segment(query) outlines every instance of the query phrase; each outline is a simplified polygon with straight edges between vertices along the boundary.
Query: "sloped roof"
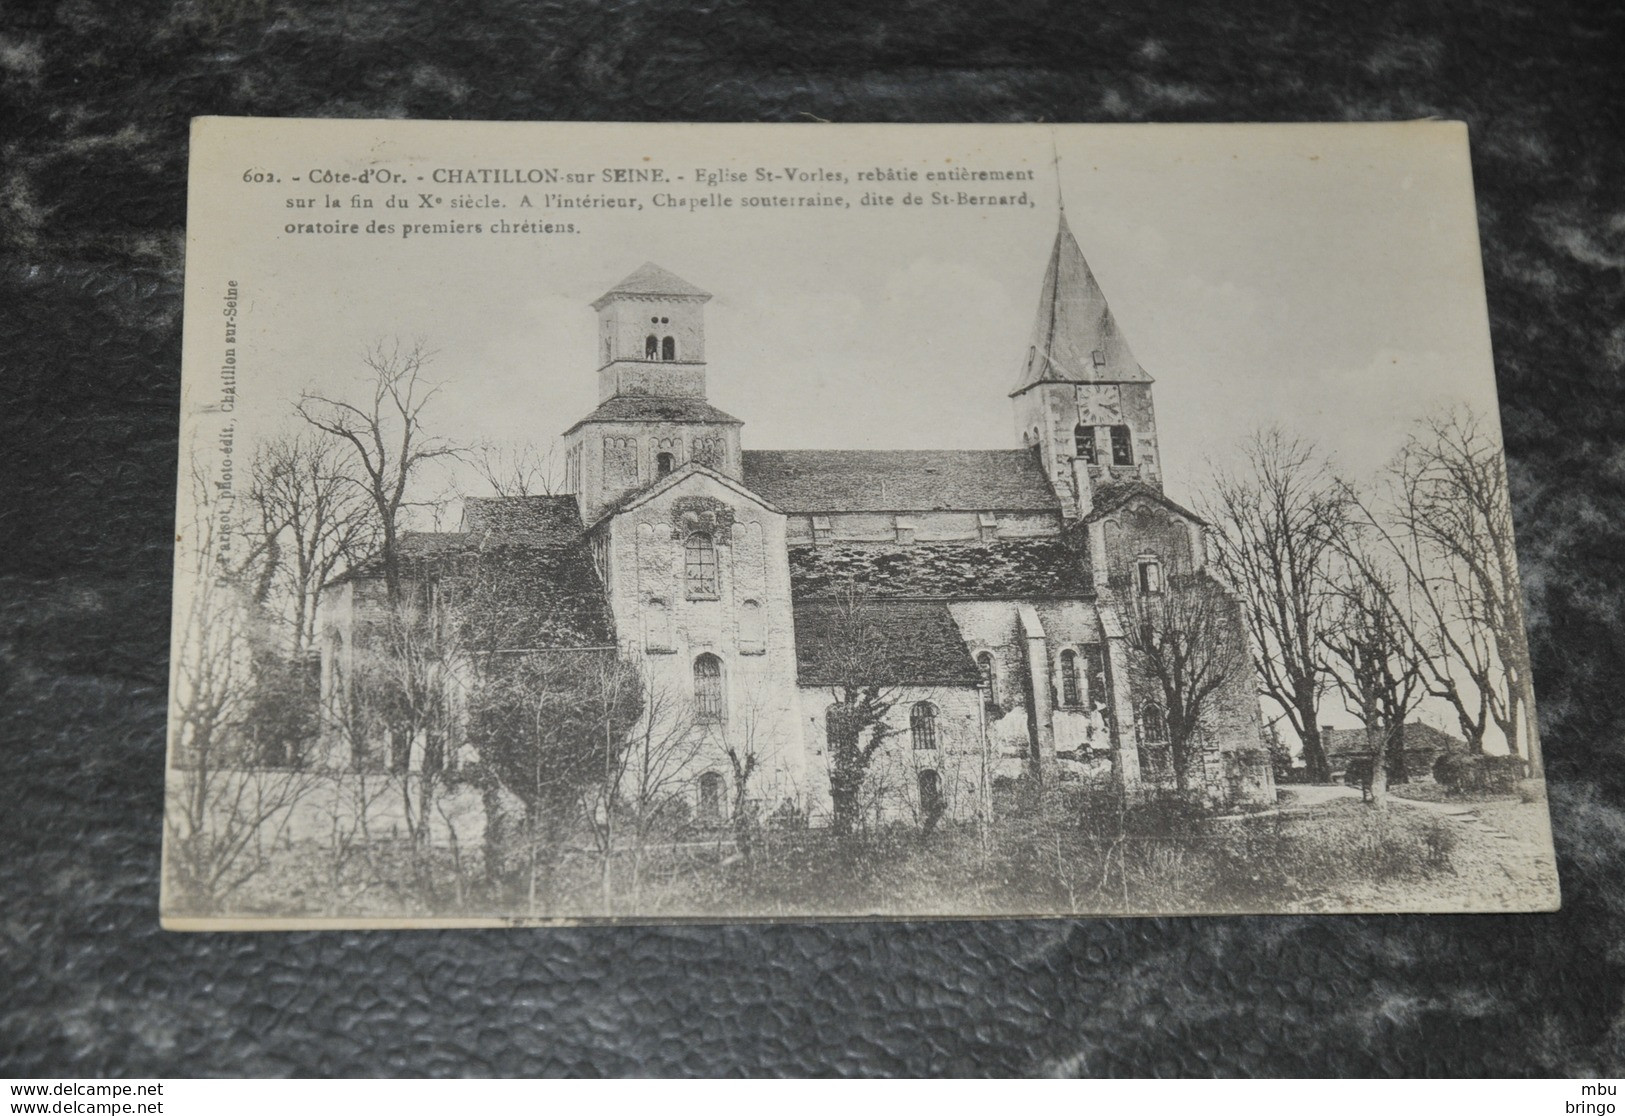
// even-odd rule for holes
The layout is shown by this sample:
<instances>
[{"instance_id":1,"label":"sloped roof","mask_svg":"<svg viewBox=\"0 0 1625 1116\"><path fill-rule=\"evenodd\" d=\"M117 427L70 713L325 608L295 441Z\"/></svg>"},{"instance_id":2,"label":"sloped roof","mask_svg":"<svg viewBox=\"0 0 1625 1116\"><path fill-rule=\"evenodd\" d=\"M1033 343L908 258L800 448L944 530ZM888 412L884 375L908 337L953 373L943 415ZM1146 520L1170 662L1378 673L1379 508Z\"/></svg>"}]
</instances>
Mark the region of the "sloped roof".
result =
<instances>
[{"instance_id":1,"label":"sloped roof","mask_svg":"<svg viewBox=\"0 0 1625 1116\"><path fill-rule=\"evenodd\" d=\"M1465 751L1465 742L1428 724L1413 720L1403 726L1403 747L1408 751ZM1371 750L1364 729L1322 729L1322 743L1329 758L1363 755Z\"/></svg>"},{"instance_id":2,"label":"sloped roof","mask_svg":"<svg viewBox=\"0 0 1625 1116\"><path fill-rule=\"evenodd\" d=\"M623 493L604 507L588 529L593 529L626 510L670 488L676 487L692 476L706 477L771 512L779 512L776 507L738 481L712 467L689 461L679 466L672 472Z\"/></svg>"},{"instance_id":3,"label":"sloped roof","mask_svg":"<svg viewBox=\"0 0 1625 1116\"><path fill-rule=\"evenodd\" d=\"M1040 382L1103 383L1150 382L1151 378L1139 365L1117 325L1101 289L1062 215L1042 287L1036 318L1021 372L1012 395Z\"/></svg>"},{"instance_id":4,"label":"sloped roof","mask_svg":"<svg viewBox=\"0 0 1625 1116\"><path fill-rule=\"evenodd\" d=\"M566 545L540 545L522 540L524 536L458 533L405 533L397 544L402 576L409 581L433 577L459 600L458 611L466 620L476 615L483 625L480 637L468 642L483 649L601 647L615 644L614 620L587 547L575 540ZM331 583L384 579L383 556L374 555Z\"/></svg>"},{"instance_id":5,"label":"sloped roof","mask_svg":"<svg viewBox=\"0 0 1625 1116\"><path fill-rule=\"evenodd\" d=\"M958 451L757 451L743 453L744 484L787 513L892 512L943 510L986 511L1059 511L1059 503L1034 453L1028 450Z\"/></svg>"},{"instance_id":6,"label":"sloped roof","mask_svg":"<svg viewBox=\"0 0 1625 1116\"><path fill-rule=\"evenodd\" d=\"M838 686L860 676L862 682L882 686L977 686L981 677L945 604L894 601L866 602L854 611L839 603L802 601L793 606L799 684L806 686Z\"/></svg>"},{"instance_id":7,"label":"sloped roof","mask_svg":"<svg viewBox=\"0 0 1625 1116\"><path fill-rule=\"evenodd\" d=\"M838 545L788 548L792 594L797 602L835 595L847 586L855 584L880 598L914 598L956 600L1029 598L1093 598L1095 590L1082 555L1057 539L1032 539L973 544L925 543L881 547Z\"/></svg>"},{"instance_id":8,"label":"sloped roof","mask_svg":"<svg viewBox=\"0 0 1625 1116\"><path fill-rule=\"evenodd\" d=\"M617 395L603 401L594 411L571 426L565 433L569 434L585 424L636 421L647 421L700 424L743 425L741 421L696 397L674 397L647 395Z\"/></svg>"},{"instance_id":9,"label":"sloped roof","mask_svg":"<svg viewBox=\"0 0 1625 1116\"><path fill-rule=\"evenodd\" d=\"M616 645L615 620L586 546L550 547L500 545L486 547L461 559L455 578L467 601L461 612L465 642L473 650L609 647Z\"/></svg>"},{"instance_id":10,"label":"sloped roof","mask_svg":"<svg viewBox=\"0 0 1625 1116\"><path fill-rule=\"evenodd\" d=\"M465 498L463 502L463 532L482 542L492 538L502 538L539 545L567 545L577 540L584 529L576 498L572 496L539 495L518 497Z\"/></svg>"},{"instance_id":11,"label":"sloped roof","mask_svg":"<svg viewBox=\"0 0 1625 1116\"><path fill-rule=\"evenodd\" d=\"M646 262L594 302L593 308L598 309L612 297L624 295L672 298L690 298L705 301L712 297L709 293L652 262Z\"/></svg>"},{"instance_id":12,"label":"sloped roof","mask_svg":"<svg viewBox=\"0 0 1625 1116\"><path fill-rule=\"evenodd\" d=\"M1133 482L1119 482L1100 486L1097 490L1091 511L1081 520L1086 523L1097 520L1113 513L1140 498L1145 498L1200 525L1206 526L1206 521L1196 514L1165 495L1161 490L1148 484Z\"/></svg>"}]
</instances>

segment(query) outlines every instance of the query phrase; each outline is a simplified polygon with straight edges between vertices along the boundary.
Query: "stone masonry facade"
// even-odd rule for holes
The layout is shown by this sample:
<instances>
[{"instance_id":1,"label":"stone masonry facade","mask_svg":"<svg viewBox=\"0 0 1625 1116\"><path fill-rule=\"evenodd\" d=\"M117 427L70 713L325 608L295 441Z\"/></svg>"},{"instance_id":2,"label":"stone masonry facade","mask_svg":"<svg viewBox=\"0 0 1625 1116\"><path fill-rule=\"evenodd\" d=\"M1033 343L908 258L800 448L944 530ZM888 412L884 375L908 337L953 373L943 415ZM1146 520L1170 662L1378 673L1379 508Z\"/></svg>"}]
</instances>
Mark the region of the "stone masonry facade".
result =
<instances>
[{"instance_id":1,"label":"stone masonry facade","mask_svg":"<svg viewBox=\"0 0 1625 1116\"><path fill-rule=\"evenodd\" d=\"M824 640L833 612L860 600L883 644L872 661L891 704L883 741L865 782L863 816L877 824L969 821L992 810L997 791L1020 785L1099 784L1134 793L1169 783L1162 699L1137 678L1127 635L1138 595L1162 593L1170 578L1202 573L1206 560L1203 522L1164 493L1150 376L1137 364L1063 217L1043 281L1031 342L1011 397L1019 449L1000 451L761 451L742 447L742 423L707 400L703 290L650 263L598 298L600 406L565 432L565 496L468 502L463 533L415 538L412 545L434 553L491 537L492 524L519 523L508 540L544 551L571 582L597 587L598 604L573 591L570 608L606 610L606 639L618 655L639 665L663 715L679 717L699 743L683 780L696 815L724 822L736 799L730 755L756 758L743 800L764 816L784 812L817 824L831 815L826 712L836 695ZM1244 669L1223 688L1201 722L1190 778L1215 805L1263 805L1274 799L1251 679ZM365 566L327 596L328 687L354 652L357 610L378 596ZM567 625L584 646L593 623Z\"/></svg>"}]
</instances>

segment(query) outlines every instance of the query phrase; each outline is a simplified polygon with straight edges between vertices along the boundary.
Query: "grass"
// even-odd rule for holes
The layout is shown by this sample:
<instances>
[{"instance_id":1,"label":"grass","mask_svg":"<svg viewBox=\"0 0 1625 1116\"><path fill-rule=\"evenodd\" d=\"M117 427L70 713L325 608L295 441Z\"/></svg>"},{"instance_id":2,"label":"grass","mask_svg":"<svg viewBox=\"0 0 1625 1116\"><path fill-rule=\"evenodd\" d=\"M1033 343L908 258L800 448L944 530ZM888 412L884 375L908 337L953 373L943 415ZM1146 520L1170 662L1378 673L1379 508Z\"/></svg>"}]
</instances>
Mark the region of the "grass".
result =
<instances>
[{"instance_id":1,"label":"grass","mask_svg":"<svg viewBox=\"0 0 1625 1116\"><path fill-rule=\"evenodd\" d=\"M1306 812L1215 821L1155 804L1149 809L1084 817L1059 806L1042 815L1001 819L986 835L971 827L947 827L927 836L903 827L841 839L824 830L765 831L748 858L726 841L648 852L634 899L629 856L616 859L610 908L604 906L600 860L583 849L572 854L554 871L549 901L535 913L550 917L736 918L985 915L1240 913L1383 905L1383 896L1429 893L1456 873L1458 835L1451 822L1428 811L1401 806L1378 812L1354 799L1338 799ZM275 851L263 872L229 900L229 913L316 917L334 915L388 917L526 912L516 883L498 889L481 880L478 850L457 860L437 849L416 877L401 850L386 843L338 867L315 844L300 844Z\"/></svg>"},{"instance_id":2,"label":"grass","mask_svg":"<svg viewBox=\"0 0 1625 1116\"><path fill-rule=\"evenodd\" d=\"M1437 783L1418 783L1389 784L1388 793L1396 797L1419 801L1450 804L1492 802L1514 802L1520 800L1516 792L1502 792L1475 790L1455 790Z\"/></svg>"}]
</instances>

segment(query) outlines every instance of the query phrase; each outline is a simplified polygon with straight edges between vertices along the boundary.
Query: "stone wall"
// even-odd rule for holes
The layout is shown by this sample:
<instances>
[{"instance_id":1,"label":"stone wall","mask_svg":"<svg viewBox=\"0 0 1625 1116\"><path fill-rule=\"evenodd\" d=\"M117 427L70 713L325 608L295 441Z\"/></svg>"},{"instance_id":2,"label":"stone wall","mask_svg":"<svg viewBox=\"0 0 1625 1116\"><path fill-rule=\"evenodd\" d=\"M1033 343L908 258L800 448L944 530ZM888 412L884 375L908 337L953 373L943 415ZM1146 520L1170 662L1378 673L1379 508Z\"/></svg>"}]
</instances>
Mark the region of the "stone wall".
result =
<instances>
[{"instance_id":1,"label":"stone wall","mask_svg":"<svg viewBox=\"0 0 1625 1116\"><path fill-rule=\"evenodd\" d=\"M659 477L658 461L660 453L672 453L674 469L695 460L724 475L737 479L741 473L740 429L737 425L648 421L592 422L569 435L567 452L584 521L590 525L608 505L628 492L648 486ZM624 472L618 467L623 453L631 466Z\"/></svg>"},{"instance_id":2,"label":"stone wall","mask_svg":"<svg viewBox=\"0 0 1625 1116\"><path fill-rule=\"evenodd\" d=\"M1037 385L1014 399L1016 425L1025 445L1036 440L1043 447L1045 471L1063 498L1076 500L1068 514L1086 515L1093 502L1090 490L1078 494L1073 462L1076 455L1075 430L1080 425L1099 427L1128 425L1133 437L1134 465L1128 468L1112 468L1109 438L1097 431L1097 458L1100 468L1093 476L1098 481L1137 479L1161 489L1161 466L1150 383L1111 383L1089 384L1054 383Z\"/></svg>"},{"instance_id":3,"label":"stone wall","mask_svg":"<svg viewBox=\"0 0 1625 1116\"><path fill-rule=\"evenodd\" d=\"M861 795L862 815L868 824L919 824L922 817L920 771L936 771L945 807L942 822L966 822L974 820L984 805L993 767L987 748L981 692L974 687L903 687L891 692L895 700L886 721L890 734L871 762ZM827 688L803 687L800 691L801 724L808 757L807 804L809 821L815 825L827 825L833 810L829 790L829 763L826 710L836 699ZM910 727L912 709L919 702L928 702L936 708L937 748L915 750Z\"/></svg>"},{"instance_id":4,"label":"stone wall","mask_svg":"<svg viewBox=\"0 0 1625 1116\"><path fill-rule=\"evenodd\" d=\"M725 776L732 796L733 774L726 748L757 756L759 768L747 790L767 811L801 792L806 766L797 723L795 653L783 517L708 476L695 473L674 486L626 509L605 526L610 598L625 655L645 667L649 686L669 718L692 720L704 743L694 778L711 769ZM715 593L691 593L685 572L684 540L692 530L704 528L713 538L716 573ZM714 721L700 718L696 700L695 660L706 653L720 659L726 716Z\"/></svg>"}]
</instances>

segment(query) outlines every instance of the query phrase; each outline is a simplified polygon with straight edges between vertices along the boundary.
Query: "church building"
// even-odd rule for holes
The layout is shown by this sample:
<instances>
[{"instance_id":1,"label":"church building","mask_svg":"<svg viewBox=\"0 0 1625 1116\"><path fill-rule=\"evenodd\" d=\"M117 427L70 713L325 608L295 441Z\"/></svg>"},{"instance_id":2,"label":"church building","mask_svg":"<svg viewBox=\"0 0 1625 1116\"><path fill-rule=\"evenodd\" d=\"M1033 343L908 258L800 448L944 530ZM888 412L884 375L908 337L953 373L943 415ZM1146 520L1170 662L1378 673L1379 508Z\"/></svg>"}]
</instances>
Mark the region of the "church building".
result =
<instances>
[{"instance_id":1,"label":"church building","mask_svg":"<svg viewBox=\"0 0 1625 1116\"><path fill-rule=\"evenodd\" d=\"M683 698L689 731L705 736L683 783L697 817L722 822L736 800L729 751L757 759L743 799L764 817L787 810L818 824L831 815L828 712L854 669L844 645L857 615L867 635L862 667L890 701L888 729L863 782L863 816L875 823L974 819L1017 787L1089 782L1134 789L1173 784L1164 696L1137 668L1129 634L1137 599L1163 593L1171 578L1199 573L1205 564L1203 521L1165 495L1151 378L1135 359L1063 215L1043 277L1031 336L1009 395L1019 448L987 451L792 451L745 448L744 424L708 400L704 290L649 262L593 302L598 319L598 406L564 432L565 495L467 500L460 533L406 536L402 567L428 578L442 557L501 543L529 551L573 619L555 632L557 646L607 646L641 666L652 690ZM1188 765L1190 785L1216 804L1269 803L1274 797L1250 669L1244 665L1207 702ZM340 687L366 602L381 599L377 562L356 568L327 594L325 685Z\"/></svg>"}]
</instances>

